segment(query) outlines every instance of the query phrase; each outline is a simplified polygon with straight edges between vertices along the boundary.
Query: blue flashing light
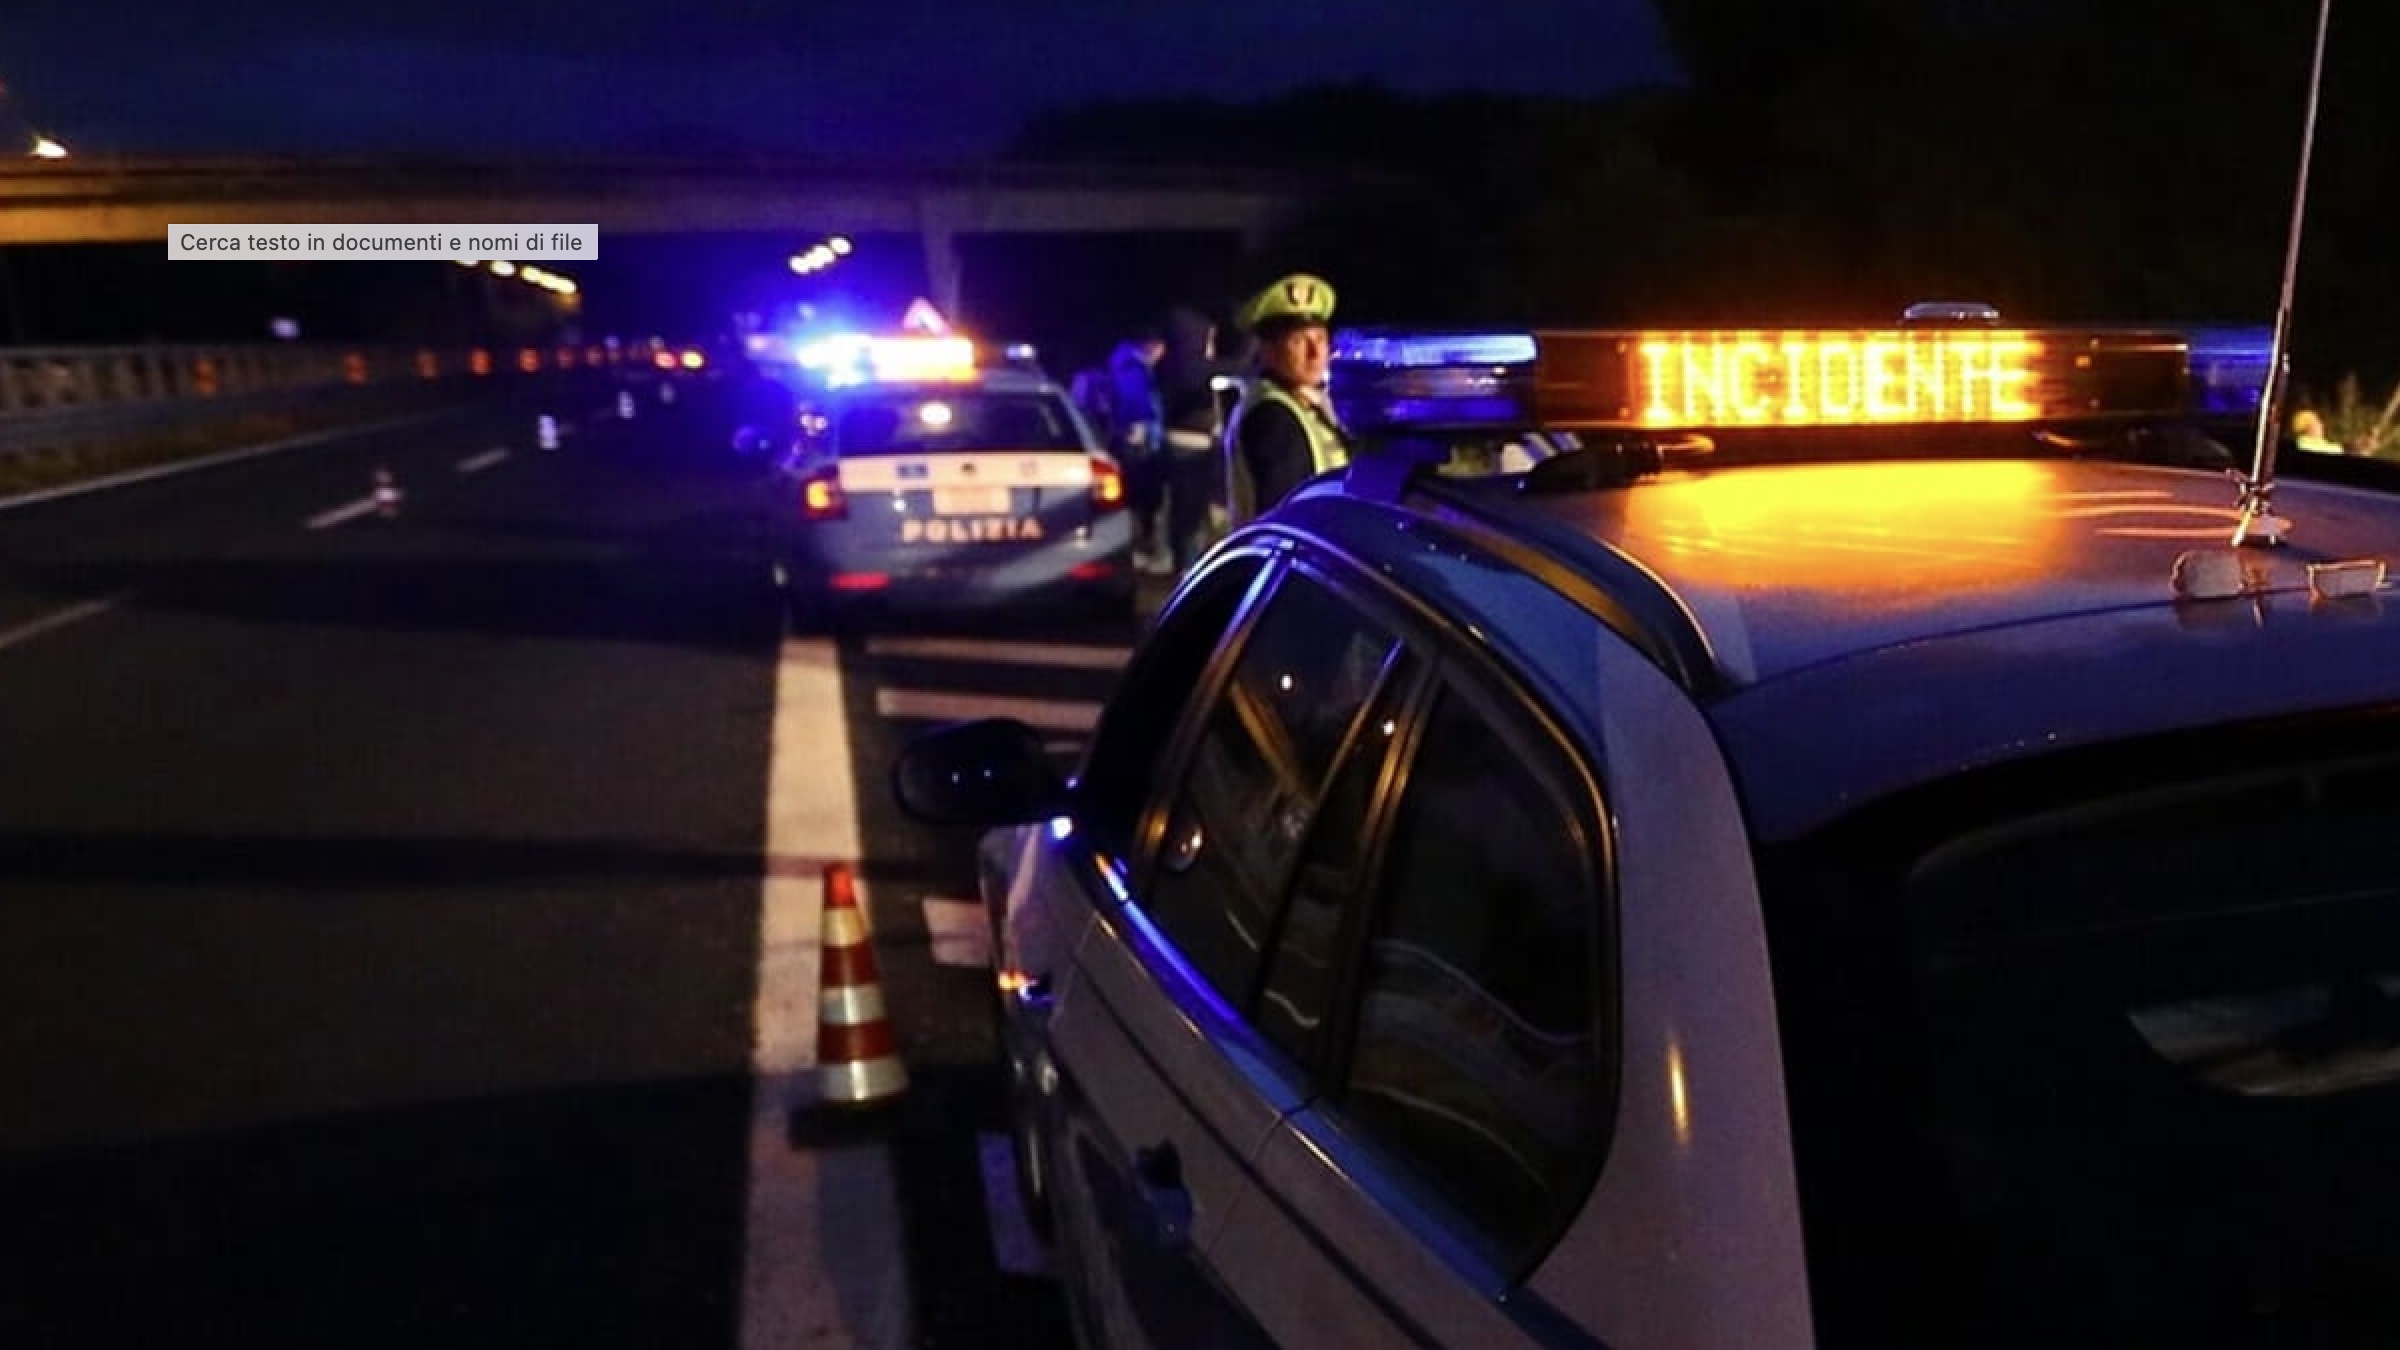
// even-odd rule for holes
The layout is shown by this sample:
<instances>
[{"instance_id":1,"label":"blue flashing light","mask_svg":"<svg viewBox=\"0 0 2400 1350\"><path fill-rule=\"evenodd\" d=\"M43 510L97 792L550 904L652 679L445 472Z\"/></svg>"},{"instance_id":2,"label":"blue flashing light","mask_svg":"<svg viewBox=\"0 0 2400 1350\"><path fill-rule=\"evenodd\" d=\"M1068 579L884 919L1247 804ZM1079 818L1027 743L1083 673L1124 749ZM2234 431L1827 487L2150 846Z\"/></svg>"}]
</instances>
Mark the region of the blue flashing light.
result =
<instances>
[{"instance_id":1,"label":"blue flashing light","mask_svg":"<svg viewBox=\"0 0 2400 1350\"><path fill-rule=\"evenodd\" d=\"M1344 333L1334 345L1330 357L1337 362L1356 362L1388 367L1442 367L1523 365L1533 362L1539 353L1535 337L1527 332L1487 332L1409 335L1360 331Z\"/></svg>"},{"instance_id":2,"label":"blue flashing light","mask_svg":"<svg viewBox=\"0 0 2400 1350\"><path fill-rule=\"evenodd\" d=\"M1380 330L1347 330L1337 335L1331 347L1329 389L1341 420L1358 431L1509 428L1530 425L1534 419L1532 375L1539 350L1534 335L1518 331L1410 332Z\"/></svg>"},{"instance_id":3,"label":"blue flashing light","mask_svg":"<svg viewBox=\"0 0 2400 1350\"><path fill-rule=\"evenodd\" d=\"M2205 416L2255 417L2265 397L2271 374L2273 330L2267 327L2196 328L2188 333L2188 363L2193 413Z\"/></svg>"},{"instance_id":4,"label":"blue flashing light","mask_svg":"<svg viewBox=\"0 0 2400 1350\"><path fill-rule=\"evenodd\" d=\"M835 388L881 381L954 380L970 378L976 370L975 344L964 338L919 336L887 337L851 332L825 335L795 346L798 365Z\"/></svg>"}]
</instances>

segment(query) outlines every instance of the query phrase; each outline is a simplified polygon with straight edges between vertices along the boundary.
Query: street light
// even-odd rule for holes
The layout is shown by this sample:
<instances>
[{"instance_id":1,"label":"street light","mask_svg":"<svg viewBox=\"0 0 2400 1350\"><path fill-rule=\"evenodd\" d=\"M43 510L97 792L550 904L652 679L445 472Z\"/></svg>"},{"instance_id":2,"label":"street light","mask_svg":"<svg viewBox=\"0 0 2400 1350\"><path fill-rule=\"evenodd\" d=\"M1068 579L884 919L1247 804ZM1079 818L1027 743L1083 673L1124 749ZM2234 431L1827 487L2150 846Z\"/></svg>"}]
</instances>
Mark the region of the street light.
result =
<instances>
[{"instance_id":1,"label":"street light","mask_svg":"<svg viewBox=\"0 0 2400 1350\"><path fill-rule=\"evenodd\" d=\"M834 236L813 246L804 252L791 255L786 263L794 274L806 275L829 268L853 251L851 241L844 237Z\"/></svg>"},{"instance_id":2,"label":"street light","mask_svg":"<svg viewBox=\"0 0 2400 1350\"><path fill-rule=\"evenodd\" d=\"M68 157L69 152L63 145L51 138L37 133L30 153L32 157L46 159L62 159Z\"/></svg>"}]
</instances>

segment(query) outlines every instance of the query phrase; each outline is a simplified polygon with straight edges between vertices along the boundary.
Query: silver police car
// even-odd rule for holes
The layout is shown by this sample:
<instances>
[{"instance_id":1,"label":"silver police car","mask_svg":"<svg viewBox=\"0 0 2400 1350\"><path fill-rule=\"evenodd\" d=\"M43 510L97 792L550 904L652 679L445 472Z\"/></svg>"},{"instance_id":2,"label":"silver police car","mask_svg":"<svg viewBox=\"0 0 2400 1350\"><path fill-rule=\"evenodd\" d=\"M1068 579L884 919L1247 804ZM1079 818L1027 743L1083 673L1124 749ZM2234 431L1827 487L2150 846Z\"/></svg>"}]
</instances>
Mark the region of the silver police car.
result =
<instances>
[{"instance_id":1,"label":"silver police car","mask_svg":"<svg viewBox=\"0 0 2400 1350\"><path fill-rule=\"evenodd\" d=\"M1132 528L1121 467L1104 452L1061 388L1040 374L1004 364L929 371L916 366L893 378L869 378L830 390L799 409L800 431L774 477L767 526L794 628L812 630L868 607L979 609L1004 604L1065 606L1081 613L1129 620L1133 605Z\"/></svg>"},{"instance_id":2,"label":"silver police car","mask_svg":"<svg viewBox=\"0 0 2400 1350\"><path fill-rule=\"evenodd\" d=\"M1378 419L1376 371L1353 372L1353 425L1419 434L1445 421L1424 393L1526 396L1526 416L1579 431L1574 447L1518 473L1466 479L1404 452L1367 453L1227 539L1183 582L1138 651L1073 780L1056 781L1030 729L988 721L928 733L894 767L897 796L921 820L988 825L979 865L998 940L1022 1180L1054 1239L1079 1333L1090 1346L1705 1346L2400 1345L2400 661L2400 620L2383 569L2400 542L2400 473L2316 456L2271 497L2286 543L2241 550L2219 429L2199 419L2267 363L2212 363L2174 332L1903 329L1877 333L1544 333L1533 368L1394 380L1408 416Z\"/></svg>"}]
</instances>

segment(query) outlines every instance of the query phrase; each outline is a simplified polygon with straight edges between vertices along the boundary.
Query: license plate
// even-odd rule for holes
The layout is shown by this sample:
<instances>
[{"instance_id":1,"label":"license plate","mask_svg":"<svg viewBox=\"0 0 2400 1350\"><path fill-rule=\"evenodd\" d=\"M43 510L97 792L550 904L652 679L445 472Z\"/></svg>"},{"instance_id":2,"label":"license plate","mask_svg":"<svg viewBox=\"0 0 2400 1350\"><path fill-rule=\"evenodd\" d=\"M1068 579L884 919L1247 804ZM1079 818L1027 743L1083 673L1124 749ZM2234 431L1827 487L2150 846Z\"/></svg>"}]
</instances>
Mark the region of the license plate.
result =
<instances>
[{"instance_id":1,"label":"license plate","mask_svg":"<svg viewBox=\"0 0 2400 1350\"><path fill-rule=\"evenodd\" d=\"M1011 510L1011 489L1003 486L936 488L932 492L934 513L941 516L986 515L1005 515Z\"/></svg>"}]
</instances>

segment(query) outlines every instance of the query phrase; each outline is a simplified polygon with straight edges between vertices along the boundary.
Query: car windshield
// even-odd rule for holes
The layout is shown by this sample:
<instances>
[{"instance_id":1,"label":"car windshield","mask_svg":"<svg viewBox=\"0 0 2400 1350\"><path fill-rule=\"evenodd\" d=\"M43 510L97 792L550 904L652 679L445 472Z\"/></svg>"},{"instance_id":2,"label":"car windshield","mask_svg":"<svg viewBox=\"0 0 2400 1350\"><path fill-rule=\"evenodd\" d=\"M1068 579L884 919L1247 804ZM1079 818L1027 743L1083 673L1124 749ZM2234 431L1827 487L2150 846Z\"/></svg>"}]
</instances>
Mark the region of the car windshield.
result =
<instances>
[{"instance_id":1,"label":"car windshield","mask_svg":"<svg viewBox=\"0 0 2400 1350\"><path fill-rule=\"evenodd\" d=\"M2400 1199L2390 1142L2400 1130L2400 786L2400 731L2385 719L2311 740L2296 755L2226 736L2024 773L1881 810L1763 860L1817 1313L1826 1343L2352 1346L2400 1344L2400 1248L2388 1231Z\"/></svg>"},{"instance_id":2,"label":"car windshield","mask_svg":"<svg viewBox=\"0 0 2400 1350\"><path fill-rule=\"evenodd\" d=\"M980 392L916 393L866 396L849 402L833 420L833 453L847 457L983 449L1076 450L1084 447L1080 431L1063 401L1048 395Z\"/></svg>"}]
</instances>

